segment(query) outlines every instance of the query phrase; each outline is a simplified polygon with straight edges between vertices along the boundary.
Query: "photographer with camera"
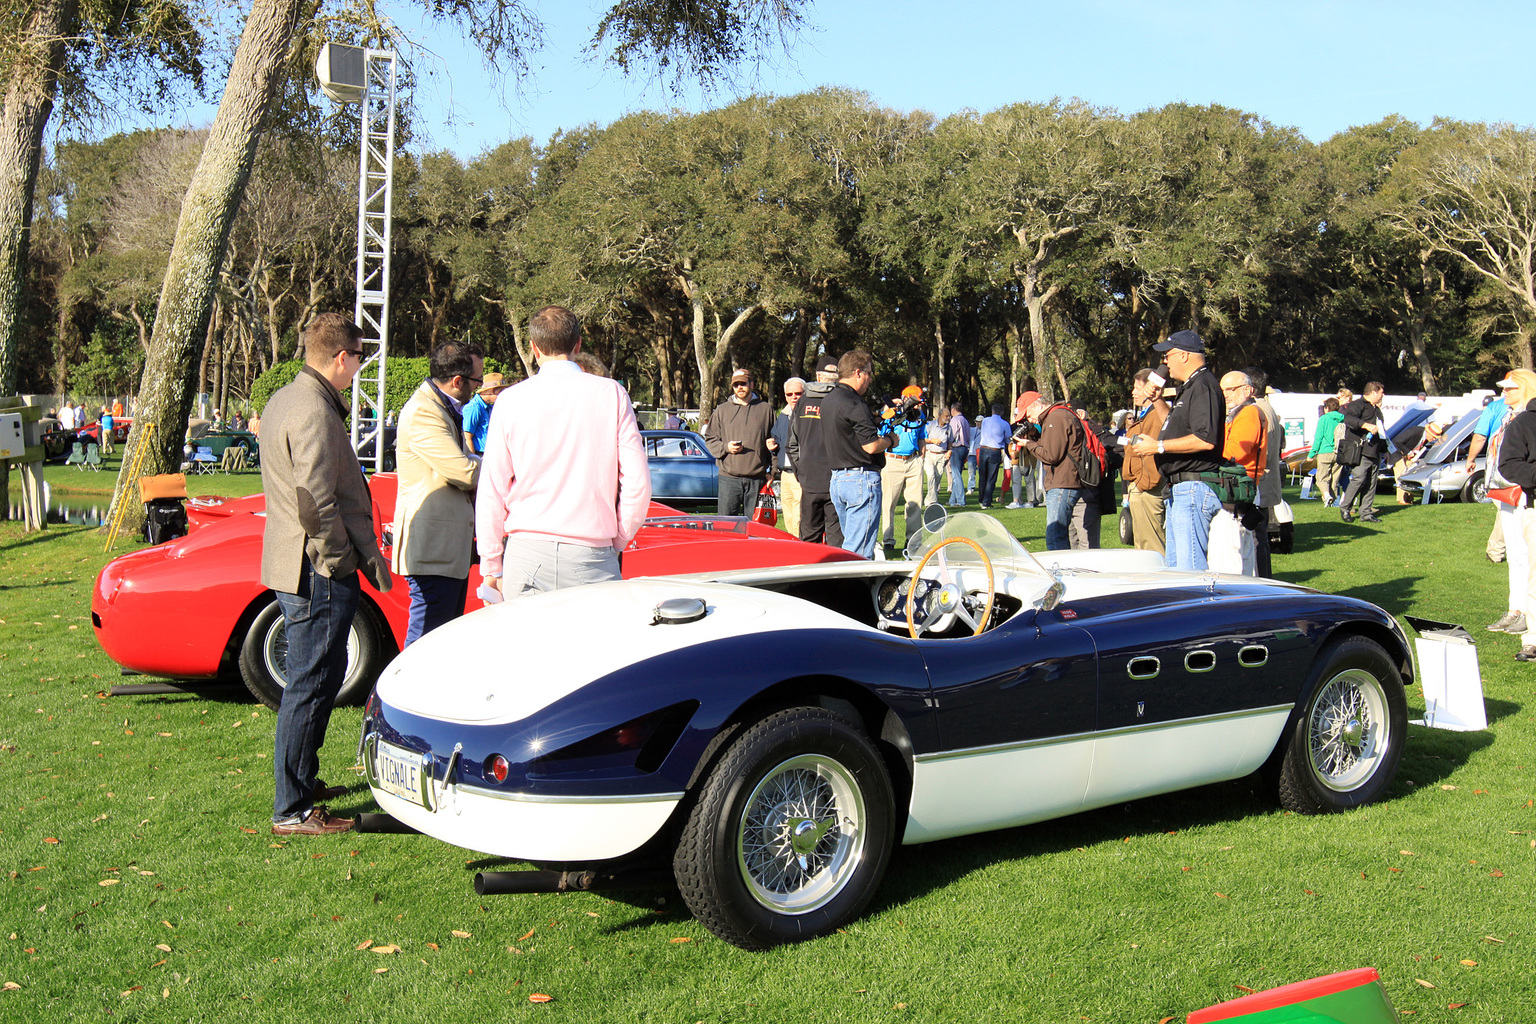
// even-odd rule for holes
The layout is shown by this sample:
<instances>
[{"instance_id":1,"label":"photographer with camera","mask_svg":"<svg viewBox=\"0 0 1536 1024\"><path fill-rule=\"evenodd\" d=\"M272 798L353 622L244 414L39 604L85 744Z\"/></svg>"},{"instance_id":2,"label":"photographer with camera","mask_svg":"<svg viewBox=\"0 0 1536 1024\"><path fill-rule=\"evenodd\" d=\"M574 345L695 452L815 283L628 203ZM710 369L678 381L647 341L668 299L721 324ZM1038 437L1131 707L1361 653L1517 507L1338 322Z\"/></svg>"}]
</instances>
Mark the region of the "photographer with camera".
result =
<instances>
[{"instance_id":1,"label":"photographer with camera","mask_svg":"<svg viewBox=\"0 0 1536 1024\"><path fill-rule=\"evenodd\" d=\"M886 462L881 474L882 499L881 516L882 543L888 555L894 555L894 509L905 498L906 537L910 539L920 532L920 517L923 492L923 454L927 430L927 421L922 388L916 385L908 385L899 397L890 401L882 413L881 436L894 436L893 446L886 454Z\"/></svg>"},{"instance_id":2,"label":"photographer with camera","mask_svg":"<svg viewBox=\"0 0 1536 1024\"><path fill-rule=\"evenodd\" d=\"M1046 502L1046 544L1048 550L1067 550L1070 545L1070 525L1074 507L1082 497L1083 482L1080 473L1087 451L1087 442L1082 421L1064 404L1052 403L1036 392L1026 392L1017 402L1024 407L1029 423L1039 431L1019 427L1014 436L1028 453L1038 460L1042 468Z\"/></svg>"}]
</instances>

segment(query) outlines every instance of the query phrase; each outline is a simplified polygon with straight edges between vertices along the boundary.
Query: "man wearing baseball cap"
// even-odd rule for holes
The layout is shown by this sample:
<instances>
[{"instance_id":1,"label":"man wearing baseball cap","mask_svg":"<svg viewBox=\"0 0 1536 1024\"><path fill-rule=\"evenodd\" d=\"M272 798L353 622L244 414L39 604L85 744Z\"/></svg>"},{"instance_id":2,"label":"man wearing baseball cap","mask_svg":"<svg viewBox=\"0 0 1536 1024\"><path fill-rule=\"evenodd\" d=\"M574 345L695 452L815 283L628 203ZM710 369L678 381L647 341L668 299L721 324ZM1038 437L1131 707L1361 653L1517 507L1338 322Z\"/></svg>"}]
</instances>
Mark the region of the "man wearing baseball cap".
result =
<instances>
[{"instance_id":1,"label":"man wearing baseball cap","mask_svg":"<svg viewBox=\"0 0 1536 1024\"><path fill-rule=\"evenodd\" d=\"M497 397L509 384L499 372L489 372L484 375L483 382L474 395L463 407L463 429L466 451L478 455L483 453L490 420L491 409Z\"/></svg>"},{"instance_id":2,"label":"man wearing baseball cap","mask_svg":"<svg viewBox=\"0 0 1536 1024\"><path fill-rule=\"evenodd\" d=\"M891 401L885 410L882 432L888 431L897 441L886 454L886 463L881 472L881 528L884 548L894 548L894 512L904 499L906 536L909 540L920 533L921 502L923 491L923 456L927 425L922 388L914 384L906 387L898 398Z\"/></svg>"},{"instance_id":3,"label":"man wearing baseball cap","mask_svg":"<svg viewBox=\"0 0 1536 1024\"><path fill-rule=\"evenodd\" d=\"M753 377L747 369L736 369L731 378L732 398L713 410L705 434L705 444L718 463L718 514L752 516L756 509L759 493L770 469L777 442L772 436L774 409L753 392Z\"/></svg>"},{"instance_id":4,"label":"man wearing baseball cap","mask_svg":"<svg viewBox=\"0 0 1536 1024\"><path fill-rule=\"evenodd\" d=\"M804 395L794 409L789 432L789 456L801 488L799 540L842 547L843 533L830 492L830 467L823 439L822 403L835 387L838 379L838 361L826 358L818 364L814 382L806 384Z\"/></svg>"},{"instance_id":5,"label":"man wearing baseball cap","mask_svg":"<svg viewBox=\"0 0 1536 1024\"><path fill-rule=\"evenodd\" d=\"M1148 435L1137 436L1133 442L1135 454L1155 456L1155 465L1168 486L1169 499L1165 523L1165 560L1168 567L1189 570L1206 570L1210 523L1222 507L1221 498L1202 476L1216 474L1221 465L1225 430L1226 406L1218 381L1206 364L1204 343L1194 331L1183 329L1153 348L1164 356L1171 377L1183 384L1156 440Z\"/></svg>"}]
</instances>

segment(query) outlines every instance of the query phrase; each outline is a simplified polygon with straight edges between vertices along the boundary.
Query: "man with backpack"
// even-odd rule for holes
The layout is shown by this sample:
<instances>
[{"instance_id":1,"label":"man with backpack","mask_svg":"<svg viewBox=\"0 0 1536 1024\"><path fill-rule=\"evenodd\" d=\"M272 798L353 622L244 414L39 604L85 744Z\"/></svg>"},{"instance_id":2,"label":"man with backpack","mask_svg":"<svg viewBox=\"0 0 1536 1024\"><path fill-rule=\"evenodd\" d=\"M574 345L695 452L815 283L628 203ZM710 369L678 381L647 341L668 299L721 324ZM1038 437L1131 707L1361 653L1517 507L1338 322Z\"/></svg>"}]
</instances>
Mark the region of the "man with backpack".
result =
<instances>
[{"instance_id":1,"label":"man with backpack","mask_svg":"<svg viewBox=\"0 0 1536 1024\"><path fill-rule=\"evenodd\" d=\"M1070 547L1070 527L1074 507L1084 496L1084 488L1096 488L1102 475L1102 463L1091 452L1083 424L1065 404L1051 402L1036 392L1027 392L1017 400L1030 422L1038 428L1038 437L1023 437L1020 444L1041 464L1046 501L1046 545L1048 550L1064 550Z\"/></svg>"}]
</instances>

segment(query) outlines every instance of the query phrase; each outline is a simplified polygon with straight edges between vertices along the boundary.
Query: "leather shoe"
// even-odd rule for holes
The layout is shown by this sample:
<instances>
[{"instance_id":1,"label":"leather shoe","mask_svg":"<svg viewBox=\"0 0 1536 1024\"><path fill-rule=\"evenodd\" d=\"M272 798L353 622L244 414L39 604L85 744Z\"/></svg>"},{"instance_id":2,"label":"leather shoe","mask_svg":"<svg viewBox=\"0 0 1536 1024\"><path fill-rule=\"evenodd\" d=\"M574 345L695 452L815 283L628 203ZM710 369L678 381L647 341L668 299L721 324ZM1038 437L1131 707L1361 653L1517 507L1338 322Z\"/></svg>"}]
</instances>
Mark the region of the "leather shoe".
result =
<instances>
[{"instance_id":1,"label":"leather shoe","mask_svg":"<svg viewBox=\"0 0 1536 1024\"><path fill-rule=\"evenodd\" d=\"M1531 662L1536 661L1536 646L1530 645L1523 645L1519 651L1515 654L1515 660L1522 662Z\"/></svg>"},{"instance_id":2,"label":"leather shoe","mask_svg":"<svg viewBox=\"0 0 1536 1024\"><path fill-rule=\"evenodd\" d=\"M1355 518L1353 514L1348 509L1344 509L1341 513L1341 522L1348 523L1354 522Z\"/></svg>"},{"instance_id":3,"label":"leather shoe","mask_svg":"<svg viewBox=\"0 0 1536 1024\"><path fill-rule=\"evenodd\" d=\"M320 835L340 833L352 830L355 826L355 820L332 816L325 806L314 806L308 814L302 817L274 823L271 828L272 835Z\"/></svg>"},{"instance_id":4,"label":"leather shoe","mask_svg":"<svg viewBox=\"0 0 1536 1024\"><path fill-rule=\"evenodd\" d=\"M323 780L317 779L311 795L312 801L319 802L338 798L345 795L347 789L342 786L327 786Z\"/></svg>"},{"instance_id":5,"label":"leather shoe","mask_svg":"<svg viewBox=\"0 0 1536 1024\"><path fill-rule=\"evenodd\" d=\"M1372 513L1363 513L1359 515L1359 521L1366 523L1379 523L1380 521L1379 517Z\"/></svg>"}]
</instances>

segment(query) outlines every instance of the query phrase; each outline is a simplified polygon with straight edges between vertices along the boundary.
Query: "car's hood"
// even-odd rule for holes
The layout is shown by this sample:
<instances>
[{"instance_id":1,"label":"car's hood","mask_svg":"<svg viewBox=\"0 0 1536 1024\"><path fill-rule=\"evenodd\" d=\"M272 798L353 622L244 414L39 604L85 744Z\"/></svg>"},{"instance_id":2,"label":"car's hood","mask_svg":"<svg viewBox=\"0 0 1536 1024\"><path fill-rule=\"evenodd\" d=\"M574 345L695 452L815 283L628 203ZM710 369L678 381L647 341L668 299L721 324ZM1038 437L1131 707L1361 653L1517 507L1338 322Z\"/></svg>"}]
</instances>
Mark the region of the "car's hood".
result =
<instances>
[{"instance_id":1,"label":"car's hood","mask_svg":"<svg viewBox=\"0 0 1536 1024\"><path fill-rule=\"evenodd\" d=\"M392 707L418 716L481 724L517 721L604 676L651 657L682 647L748 634L762 635L771 631L814 629L860 630L869 628L813 603L764 590L699 581L646 578L579 587L523 597L484 608L437 628L410 646L383 671L377 685L378 697ZM677 598L703 598L708 613L693 623L653 624L658 603Z\"/></svg>"}]
</instances>

